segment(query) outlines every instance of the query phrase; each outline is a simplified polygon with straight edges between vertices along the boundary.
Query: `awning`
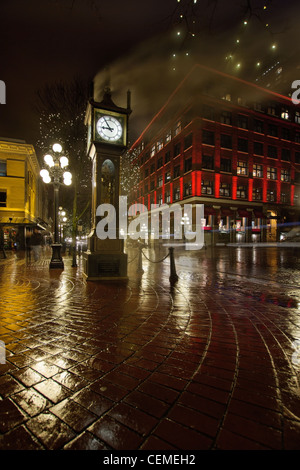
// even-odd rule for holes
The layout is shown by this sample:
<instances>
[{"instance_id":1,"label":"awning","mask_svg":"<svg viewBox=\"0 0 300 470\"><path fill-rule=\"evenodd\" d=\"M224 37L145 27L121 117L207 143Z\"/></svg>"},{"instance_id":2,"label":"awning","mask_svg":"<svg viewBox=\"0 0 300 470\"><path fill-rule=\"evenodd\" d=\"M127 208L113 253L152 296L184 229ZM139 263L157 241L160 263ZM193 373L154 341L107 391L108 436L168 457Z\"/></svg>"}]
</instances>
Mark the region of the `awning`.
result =
<instances>
[{"instance_id":1,"label":"awning","mask_svg":"<svg viewBox=\"0 0 300 470\"><path fill-rule=\"evenodd\" d=\"M249 212L245 210L240 209L239 211L238 209L238 213L239 217L251 218L252 217L252 213Z\"/></svg>"},{"instance_id":2,"label":"awning","mask_svg":"<svg viewBox=\"0 0 300 470\"><path fill-rule=\"evenodd\" d=\"M265 213L264 215L263 212L256 210L254 210L254 216L257 218L265 219L266 217Z\"/></svg>"},{"instance_id":3,"label":"awning","mask_svg":"<svg viewBox=\"0 0 300 470\"><path fill-rule=\"evenodd\" d=\"M221 215L224 216L234 216L234 212L231 210L226 208L222 208L221 211Z\"/></svg>"},{"instance_id":4,"label":"awning","mask_svg":"<svg viewBox=\"0 0 300 470\"><path fill-rule=\"evenodd\" d=\"M216 213L215 209L214 209L211 207L204 207L204 215L215 215Z\"/></svg>"}]
</instances>

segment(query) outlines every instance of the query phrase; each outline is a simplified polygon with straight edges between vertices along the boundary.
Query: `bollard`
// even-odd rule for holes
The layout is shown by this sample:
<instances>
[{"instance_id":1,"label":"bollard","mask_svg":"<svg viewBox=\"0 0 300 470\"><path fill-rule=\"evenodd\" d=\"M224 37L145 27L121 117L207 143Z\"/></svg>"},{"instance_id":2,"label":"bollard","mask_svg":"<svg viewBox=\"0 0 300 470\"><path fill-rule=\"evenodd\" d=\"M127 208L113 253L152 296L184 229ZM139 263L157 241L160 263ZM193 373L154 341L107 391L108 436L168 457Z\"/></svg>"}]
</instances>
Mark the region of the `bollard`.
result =
<instances>
[{"instance_id":1,"label":"bollard","mask_svg":"<svg viewBox=\"0 0 300 470\"><path fill-rule=\"evenodd\" d=\"M174 249L173 247L169 247L170 263L170 276L169 278L170 282L174 282L178 281L178 277L176 271L174 257Z\"/></svg>"},{"instance_id":2,"label":"bollard","mask_svg":"<svg viewBox=\"0 0 300 470\"><path fill-rule=\"evenodd\" d=\"M144 272L142 264L142 247L139 247L139 252L138 265L137 272L141 273L145 273Z\"/></svg>"}]
</instances>

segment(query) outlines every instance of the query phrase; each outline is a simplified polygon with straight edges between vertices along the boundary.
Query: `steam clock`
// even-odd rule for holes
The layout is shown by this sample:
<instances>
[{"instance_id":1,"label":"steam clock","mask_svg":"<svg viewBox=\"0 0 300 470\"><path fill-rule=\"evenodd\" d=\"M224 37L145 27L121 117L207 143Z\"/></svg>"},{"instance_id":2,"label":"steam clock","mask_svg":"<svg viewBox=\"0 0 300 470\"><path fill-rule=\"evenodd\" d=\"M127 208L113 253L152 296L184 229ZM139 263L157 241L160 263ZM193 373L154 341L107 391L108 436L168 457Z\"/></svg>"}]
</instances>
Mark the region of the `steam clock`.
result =
<instances>
[{"instance_id":1,"label":"steam clock","mask_svg":"<svg viewBox=\"0 0 300 470\"><path fill-rule=\"evenodd\" d=\"M88 135L87 152L92 161L92 222L91 232L88 238L88 249L84 256L84 273L87 280L127 280L127 256L124 252L124 240L119 237L119 205L120 171L120 158L127 148L128 142L128 118L131 112L130 105L130 91L127 95L127 108L122 108L115 105L111 97L111 89L105 88L102 102L95 102L93 99L89 100L85 121L88 127ZM106 237L99 238L97 234L97 224L103 220L104 214L97 215L97 209L100 205L105 208L107 203L115 208L115 230L113 234L108 232Z\"/></svg>"}]
</instances>

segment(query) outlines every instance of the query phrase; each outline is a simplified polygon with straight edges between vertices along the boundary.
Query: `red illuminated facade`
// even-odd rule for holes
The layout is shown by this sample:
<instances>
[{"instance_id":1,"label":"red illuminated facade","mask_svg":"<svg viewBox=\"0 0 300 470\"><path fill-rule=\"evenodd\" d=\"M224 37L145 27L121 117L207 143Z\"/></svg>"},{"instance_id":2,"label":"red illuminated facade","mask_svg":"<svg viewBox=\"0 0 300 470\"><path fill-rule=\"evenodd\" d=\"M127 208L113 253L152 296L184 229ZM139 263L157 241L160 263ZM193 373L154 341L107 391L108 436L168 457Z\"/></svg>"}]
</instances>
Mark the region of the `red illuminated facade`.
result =
<instances>
[{"instance_id":1,"label":"red illuminated facade","mask_svg":"<svg viewBox=\"0 0 300 470\"><path fill-rule=\"evenodd\" d=\"M201 66L196 66L180 84L131 148L136 153L140 168L140 181L134 191L132 199L150 208L151 204L176 203L205 204L205 236L207 243L277 241L280 237L280 233L299 221L300 185L300 105L294 105L289 98L259 87L255 85Z\"/></svg>"}]
</instances>

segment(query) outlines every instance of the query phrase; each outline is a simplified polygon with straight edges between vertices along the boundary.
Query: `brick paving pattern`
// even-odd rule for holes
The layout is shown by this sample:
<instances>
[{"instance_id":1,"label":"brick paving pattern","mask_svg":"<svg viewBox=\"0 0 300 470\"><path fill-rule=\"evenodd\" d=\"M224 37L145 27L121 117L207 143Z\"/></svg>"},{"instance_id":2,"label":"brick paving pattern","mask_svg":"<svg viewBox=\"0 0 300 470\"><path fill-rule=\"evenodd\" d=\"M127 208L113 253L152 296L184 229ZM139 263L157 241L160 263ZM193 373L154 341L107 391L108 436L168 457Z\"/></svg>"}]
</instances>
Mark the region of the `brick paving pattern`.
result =
<instances>
[{"instance_id":1,"label":"brick paving pattern","mask_svg":"<svg viewBox=\"0 0 300 470\"><path fill-rule=\"evenodd\" d=\"M47 258L35 263L14 256L0 261L0 338L6 344L6 363L0 366L0 449L150 450L261 450L300 449L300 417L299 366L292 362L293 342L300 334L299 314L296 306L288 307L271 302L259 302L245 279L245 290L235 289L229 279L223 279L206 266L204 253L201 262L185 266L185 256L176 270L180 281L170 286L168 260L153 265L144 259L144 274L138 274L136 260L129 264L129 280L128 284L87 282L83 279L81 260L77 268L71 268L71 258L65 258L65 271L49 270Z\"/></svg>"}]
</instances>

